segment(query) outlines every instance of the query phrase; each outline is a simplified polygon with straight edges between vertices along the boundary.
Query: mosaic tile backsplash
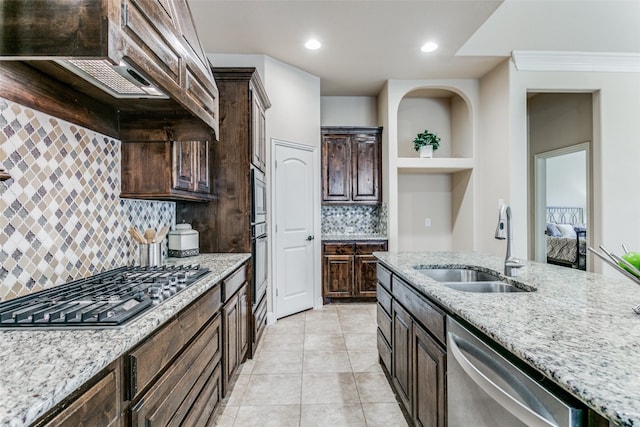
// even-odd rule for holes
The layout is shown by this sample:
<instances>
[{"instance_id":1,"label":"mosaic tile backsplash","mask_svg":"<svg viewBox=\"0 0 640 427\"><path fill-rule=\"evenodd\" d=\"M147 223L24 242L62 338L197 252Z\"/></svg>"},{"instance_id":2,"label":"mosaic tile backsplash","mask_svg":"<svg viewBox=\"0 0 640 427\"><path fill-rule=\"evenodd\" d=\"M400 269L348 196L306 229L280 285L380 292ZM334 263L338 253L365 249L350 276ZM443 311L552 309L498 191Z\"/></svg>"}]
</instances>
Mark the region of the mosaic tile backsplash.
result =
<instances>
[{"instance_id":1,"label":"mosaic tile backsplash","mask_svg":"<svg viewBox=\"0 0 640 427\"><path fill-rule=\"evenodd\" d=\"M137 248L126 231L131 226L142 228L175 225L175 203L120 199L120 141L0 98L0 162L12 178L0 183L0 300L6 300L137 261ZM162 246L166 257L166 245Z\"/></svg>"},{"instance_id":2,"label":"mosaic tile backsplash","mask_svg":"<svg viewBox=\"0 0 640 427\"><path fill-rule=\"evenodd\" d=\"M387 204L384 203L378 206L360 205L348 205L322 206L321 220L322 234L327 235L358 234L361 235L381 235L386 236L387 232Z\"/></svg>"}]
</instances>

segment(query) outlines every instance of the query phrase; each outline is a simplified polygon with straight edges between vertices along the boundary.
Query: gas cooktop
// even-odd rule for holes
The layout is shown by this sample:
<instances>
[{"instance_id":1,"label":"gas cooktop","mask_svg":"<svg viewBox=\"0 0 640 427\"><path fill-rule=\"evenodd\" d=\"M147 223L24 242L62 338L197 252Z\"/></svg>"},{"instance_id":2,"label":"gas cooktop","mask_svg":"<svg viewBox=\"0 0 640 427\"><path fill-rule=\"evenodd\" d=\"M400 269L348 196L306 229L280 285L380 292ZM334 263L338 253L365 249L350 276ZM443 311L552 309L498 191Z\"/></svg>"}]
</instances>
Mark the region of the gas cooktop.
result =
<instances>
[{"instance_id":1,"label":"gas cooktop","mask_svg":"<svg viewBox=\"0 0 640 427\"><path fill-rule=\"evenodd\" d=\"M121 326L139 316L154 306L178 293L209 273L209 270L196 265L166 266L158 267L123 267L101 273L91 277L75 281L0 303L0 329L43 328L104 328Z\"/></svg>"}]
</instances>

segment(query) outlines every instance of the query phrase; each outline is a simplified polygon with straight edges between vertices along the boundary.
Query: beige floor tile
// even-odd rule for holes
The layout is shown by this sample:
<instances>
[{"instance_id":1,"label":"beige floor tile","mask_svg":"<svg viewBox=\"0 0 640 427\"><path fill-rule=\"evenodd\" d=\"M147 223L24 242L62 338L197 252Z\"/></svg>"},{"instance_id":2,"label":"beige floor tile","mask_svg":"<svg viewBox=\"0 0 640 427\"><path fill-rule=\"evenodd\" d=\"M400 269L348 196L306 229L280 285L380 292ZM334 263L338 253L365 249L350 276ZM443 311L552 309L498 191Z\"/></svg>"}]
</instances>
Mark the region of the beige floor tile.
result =
<instances>
[{"instance_id":1,"label":"beige floor tile","mask_svg":"<svg viewBox=\"0 0 640 427\"><path fill-rule=\"evenodd\" d=\"M305 334L332 333L342 333L341 324L336 315L334 320L333 316L331 319L317 318L307 318L305 324Z\"/></svg>"},{"instance_id":2,"label":"beige floor tile","mask_svg":"<svg viewBox=\"0 0 640 427\"><path fill-rule=\"evenodd\" d=\"M236 417L235 424L236 427L298 427L300 424L300 405L276 405L272 406L241 406Z\"/></svg>"},{"instance_id":3,"label":"beige floor tile","mask_svg":"<svg viewBox=\"0 0 640 427\"><path fill-rule=\"evenodd\" d=\"M301 351L287 352L288 351L269 352L263 351L255 356L256 360L253 370L253 374L269 374L292 373L302 373L303 352Z\"/></svg>"},{"instance_id":4,"label":"beige floor tile","mask_svg":"<svg viewBox=\"0 0 640 427\"><path fill-rule=\"evenodd\" d=\"M240 366L239 371L239 375L250 375L252 372L255 363L255 359L248 359ZM256 354L258 354L259 350L258 351L257 349Z\"/></svg>"},{"instance_id":5,"label":"beige floor tile","mask_svg":"<svg viewBox=\"0 0 640 427\"><path fill-rule=\"evenodd\" d=\"M363 403L362 405L368 427L407 427L408 425L403 415L398 403Z\"/></svg>"},{"instance_id":6,"label":"beige floor tile","mask_svg":"<svg viewBox=\"0 0 640 427\"><path fill-rule=\"evenodd\" d=\"M345 341L343 335L343 334L305 334L304 351L346 351Z\"/></svg>"},{"instance_id":7,"label":"beige floor tile","mask_svg":"<svg viewBox=\"0 0 640 427\"><path fill-rule=\"evenodd\" d=\"M261 343L259 347L259 350L256 354L256 356L261 353L266 352L297 352L301 353L303 350L303 342L280 342L277 340L269 340Z\"/></svg>"},{"instance_id":8,"label":"beige floor tile","mask_svg":"<svg viewBox=\"0 0 640 427\"><path fill-rule=\"evenodd\" d=\"M363 373L355 373L356 384L360 398L361 403L391 403L396 402L395 396L390 386L384 373L373 373L365 372Z\"/></svg>"},{"instance_id":9,"label":"beige floor tile","mask_svg":"<svg viewBox=\"0 0 640 427\"><path fill-rule=\"evenodd\" d=\"M233 386L231 393L227 396L227 400L226 404L232 406L240 405L250 379L250 375L239 375L236 380L235 384Z\"/></svg>"},{"instance_id":10,"label":"beige floor tile","mask_svg":"<svg viewBox=\"0 0 640 427\"><path fill-rule=\"evenodd\" d=\"M305 319L306 321L315 319L338 320L338 312L334 309L332 310L311 310L305 313Z\"/></svg>"},{"instance_id":11,"label":"beige floor tile","mask_svg":"<svg viewBox=\"0 0 640 427\"><path fill-rule=\"evenodd\" d=\"M377 351L349 351L348 354L351 366L351 368L354 373L359 372L382 372L381 366L379 362L379 355Z\"/></svg>"},{"instance_id":12,"label":"beige floor tile","mask_svg":"<svg viewBox=\"0 0 640 427\"><path fill-rule=\"evenodd\" d=\"M304 314L299 314L299 315L292 317L280 319L274 324L267 326L265 330L265 335L280 334L304 334L305 319Z\"/></svg>"},{"instance_id":13,"label":"beige floor tile","mask_svg":"<svg viewBox=\"0 0 640 427\"><path fill-rule=\"evenodd\" d=\"M349 351L377 351L377 336L375 332L373 333L345 333L344 338L346 349Z\"/></svg>"},{"instance_id":14,"label":"beige floor tile","mask_svg":"<svg viewBox=\"0 0 640 427\"><path fill-rule=\"evenodd\" d=\"M349 404L360 403L354 378L352 373L330 373L326 374L302 374L302 404L317 404L324 403Z\"/></svg>"},{"instance_id":15,"label":"beige floor tile","mask_svg":"<svg viewBox=\"0 0 640 427\"><path fill-rule=\"evenodd\" d=\"M261 342L268 343L276 343L281 344L285 343L290 344L300 344L304 342L304 334L302 333L300 334L293 334L271 335L264 335Z\"/></svg>"},{"instance_id":16,"label":"beige floor tile","mask_svg":"<svg viewBox=\"0 0 640 427\"><path fill-rule=\"evenodd\" d=\"M301 401L301 383L302 379L300 374L274 374L272 375L251 375L250 379L241 402L242 405L258 406L265 405L280 405L299 404Z\"/></svg>"},{"instance_id":17,"label":"beige floor tile","mask_svg":"<svg viewBox=\"0 0 640 427\"><path fill-rule=\"evenodd\" d=\"M377 324L374 320L370 319L368 315L362 316L356 316L347 318L343 317L340 318L340 323L342 332L347 333L375 333L377 329Z\"/></svg>"},{"instance_id":18,"label":"beige floor tile","mask_svg":"<svg viewBox=\"0 0 640 427\"><path fill-rule=\"evenodd\" d=\"M232 406L228 405L220 408L220 412L217 417L215 423L215 427L233 427L237 413L239 409L239 406Z\"/></svg>"},{"instance_id":19,"label":"beige floor tile","mask_svg":"<svg viewBox=\"0 0 640 427\"><path fill-rule=\"evenodd\" d=\"M333 404L304 404L301 408L301 427L366 427L365 417L362 408L360 404L339 405Z\"/></svg>"},{"instance_id":20,"label":"beige floor tile","mask_svg":"<svg viewBox=\"0 0 640 427\"><path fill-rule=\"evenodd\" d=\"M304 351L303 368L303 373L329 373L352 372L349 356L346 351L324 352L326 351Z\"/></svg>"}]
</instances>

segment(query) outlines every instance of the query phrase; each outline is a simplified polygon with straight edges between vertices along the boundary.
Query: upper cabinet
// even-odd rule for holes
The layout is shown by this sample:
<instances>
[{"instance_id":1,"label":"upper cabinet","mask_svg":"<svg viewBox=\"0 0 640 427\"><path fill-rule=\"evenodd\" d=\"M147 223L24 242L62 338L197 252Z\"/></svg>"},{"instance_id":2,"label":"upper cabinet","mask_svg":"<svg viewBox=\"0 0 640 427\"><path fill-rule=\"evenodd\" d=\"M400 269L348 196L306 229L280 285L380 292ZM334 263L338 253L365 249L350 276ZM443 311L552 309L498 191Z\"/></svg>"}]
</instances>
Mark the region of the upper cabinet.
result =
<instances>
[{"instance_id":1,"label":"upper cabinet","mask_svg":"<svg viewBox=\"0 0 640 427\"><path fill-rule=\"evenodd\" d=\"M374 127L322 127L322 176L323 204L378 204L382 201L381 186L382 179L381 172L381 138L382 128Z\"/></svg>"},{"instance_id":2,"label":"upper cabinet","mask_svg":"<svg viewBox=\"0 0 640 427\"><path fill-rule=\"evenodd\" d=\"M4 0L2 4L3 14L3 35L0 39L0 59L3 67L9 70L20 68L17 62L24 63L55 81L115 109L121 121L136 120L141 115L173 113L186 110L218 133L218 91L208 61L197 36L187 0L75 0L43 2L34 2L30 0ZM77 117L60 117L91 128L90 124ZM16 98L20 94L10 90L8 95ZM62 110L58 116L65 116Z\"/></svg>"}]
</instances>

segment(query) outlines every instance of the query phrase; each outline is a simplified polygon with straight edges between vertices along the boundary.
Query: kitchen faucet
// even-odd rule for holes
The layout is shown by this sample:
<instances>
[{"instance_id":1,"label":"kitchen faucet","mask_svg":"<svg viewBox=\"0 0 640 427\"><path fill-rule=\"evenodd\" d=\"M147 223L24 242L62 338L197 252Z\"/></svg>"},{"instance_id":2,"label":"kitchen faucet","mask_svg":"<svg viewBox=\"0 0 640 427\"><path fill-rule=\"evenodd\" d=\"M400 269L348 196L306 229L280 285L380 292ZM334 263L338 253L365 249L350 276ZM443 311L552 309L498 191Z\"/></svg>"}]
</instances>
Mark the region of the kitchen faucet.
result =
<instances>
[{"instance_id":1,"label":"kitchen faucet","mask_svg":"<svg viewBox=\"0 0 640 427\"><path fill-rule=\"evenodd\" d=\"M506 276L515 277L518 269L524 266L518 259L513 256L513 249L512 244L513 232L511 222L511 210L509 206L505 204L502 204L499 212L499 218L495 234L495 238L499 240L507 239L507 245L505 261L504 273Z\"/></svg>"}]
</instances>

